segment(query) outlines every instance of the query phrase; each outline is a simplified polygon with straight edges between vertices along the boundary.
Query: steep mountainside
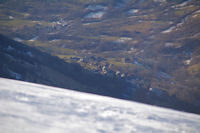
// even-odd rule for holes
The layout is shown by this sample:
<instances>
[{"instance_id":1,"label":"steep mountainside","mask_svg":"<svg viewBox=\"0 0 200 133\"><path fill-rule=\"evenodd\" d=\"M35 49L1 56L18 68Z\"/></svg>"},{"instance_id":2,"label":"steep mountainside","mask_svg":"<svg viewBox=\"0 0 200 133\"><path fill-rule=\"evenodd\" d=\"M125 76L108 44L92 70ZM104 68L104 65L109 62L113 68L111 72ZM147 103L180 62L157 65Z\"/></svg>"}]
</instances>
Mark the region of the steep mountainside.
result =
<instances>
[{"instance_id":1,"label":"steep mountainside","mask_svg":"<svg viewBox=\"0 0 200 133\"><path fill-rule=\"evenodd\" d=\"M104 95L121 98L123 93L123 89L126 88L125 81L114 78L108 78L99 74L92 73L82 68L80 65L67 63L57 57L54 57L44 52L42 52L36 49L18 42L9 39L1 35L0 36L0 77L4 77L31 82L49 85L54 86L67 88L81 91Z\"/></svg>"},{"instance_id":2,"label":"steep mountainside","mask_svg":"<svg viewBox=\"0 0 200 133\"><path fill-rule=\"evenodd\" d=\"M123 92L123 98L140 101L151 104L165 106L183 110L192 111L188 108L196 107L191 110L199 113L200 107L200 27L200 0L178 0L174 1L168 0L42 0L8 0L2 0L0 3L0 33L10 37L15 40L44 51L60 58L69 63L78 63L83 67L91 72L100 74L110 78L116 78L121 80L125 80L129 83L129 87Z\"/></svg>"},{"instance_id":3,"label":"steep mountainside","mask_svg":"<svg viewBox=\"0 0 200 133\"><path fill-rule=\"evenodd\" d=\"M130 102L122 100L77 92L58 88L12 80L0 78L0 128L1 132L6 133L53 133L57 132L62 133L124 133L131 133L135 132L140 133L199 133L200 127L199 125L200 121L200 116L194 114L175 111L134 102Z\"/></svg>"}]
</instances>

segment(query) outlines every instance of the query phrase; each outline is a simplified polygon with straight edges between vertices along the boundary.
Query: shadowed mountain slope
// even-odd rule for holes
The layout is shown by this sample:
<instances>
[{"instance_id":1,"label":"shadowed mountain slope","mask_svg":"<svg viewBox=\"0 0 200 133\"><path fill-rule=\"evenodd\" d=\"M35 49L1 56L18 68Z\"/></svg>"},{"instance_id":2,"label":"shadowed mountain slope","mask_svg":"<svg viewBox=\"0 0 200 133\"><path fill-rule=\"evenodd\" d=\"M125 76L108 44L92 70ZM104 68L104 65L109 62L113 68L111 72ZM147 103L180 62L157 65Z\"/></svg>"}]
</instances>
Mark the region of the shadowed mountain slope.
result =
<instances>
[{"instance_id":1,"label":"shadowed mountain slope","mask_svg":"<svg viewBox=\"0 0 200 133\"><path fill-rule=\"evenodd\" d=\"M31 82L67 88L81 91L99 94L104 95L112 96L122 98L121 94L123 90L126 86L124 81L118 79L110 78L97 74L88 71L82 68L80 65L76 64L67 63L57 57L55 57L31 47L15 41L7 38L7 37L0 35L0 76L3 77L21 80Z\"/></svg>"}]
</instances>

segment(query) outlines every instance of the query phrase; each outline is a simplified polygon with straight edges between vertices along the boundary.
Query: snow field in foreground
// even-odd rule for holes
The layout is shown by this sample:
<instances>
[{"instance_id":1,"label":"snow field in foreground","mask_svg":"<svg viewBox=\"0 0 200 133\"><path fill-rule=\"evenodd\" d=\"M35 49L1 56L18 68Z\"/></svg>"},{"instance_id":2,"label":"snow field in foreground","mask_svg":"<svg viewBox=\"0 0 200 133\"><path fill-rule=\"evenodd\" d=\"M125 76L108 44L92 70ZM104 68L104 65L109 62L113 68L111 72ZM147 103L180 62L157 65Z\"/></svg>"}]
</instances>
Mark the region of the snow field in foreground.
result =
<instances>
[{"instance_id":1,"label":"snow field in foreground","mask_svg":"<svg viewBox=\"0 0 200 133\"><path fill-rule=\"evenodd\" d=\"M200 116L194 114L181 112L163 108L132 102L106 97L90 94L52 87L36 84L13 80L0 78L0 131L4 133L41 133L81 133L152 133L199 133L200 129Z\"/></svg>"}]
</instances>

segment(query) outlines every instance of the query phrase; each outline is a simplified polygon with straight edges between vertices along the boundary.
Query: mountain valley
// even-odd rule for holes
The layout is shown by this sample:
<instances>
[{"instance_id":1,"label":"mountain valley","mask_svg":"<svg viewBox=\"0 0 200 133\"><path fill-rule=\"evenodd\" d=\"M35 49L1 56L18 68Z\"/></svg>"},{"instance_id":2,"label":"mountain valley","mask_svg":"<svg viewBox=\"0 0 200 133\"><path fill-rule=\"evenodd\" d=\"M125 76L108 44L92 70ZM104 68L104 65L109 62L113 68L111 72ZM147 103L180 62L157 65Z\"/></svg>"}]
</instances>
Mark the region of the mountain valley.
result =
<instances>
[{"instance_id":1,"label":"mountain valley","mask_svg":"<svg viewBox=\"0 0 200 133\"><path fill-rule=\"evenodd\" d=\"M70 0L8 0L2 0L0 3L0 29L1 59L1 77L4 77L67 88L130 100L191 112L200 113L200 18L200 0L178 0L174 1L166 0ZM15 55L12 48L24 51L24 49L17 45L22 45L28 49L23 56ZM27 74L22 74L24 70ZM29 52L33 50L38 52ZM22 62L16 62L20 59ZM33 59L35 55L39 55ZM16 58L13 62L12 58Z\"/></svg>"}]
</instances>

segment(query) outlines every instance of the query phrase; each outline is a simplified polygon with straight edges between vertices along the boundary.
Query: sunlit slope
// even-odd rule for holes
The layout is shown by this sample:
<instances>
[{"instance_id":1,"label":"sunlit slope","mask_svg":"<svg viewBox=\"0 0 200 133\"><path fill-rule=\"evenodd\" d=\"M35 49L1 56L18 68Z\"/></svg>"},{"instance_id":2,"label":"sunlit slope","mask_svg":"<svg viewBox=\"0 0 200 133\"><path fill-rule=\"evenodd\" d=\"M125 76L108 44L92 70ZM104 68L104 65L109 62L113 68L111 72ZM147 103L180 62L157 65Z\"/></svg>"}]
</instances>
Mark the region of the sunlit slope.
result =
<instances>
[{"instance_id":1,"label":"sunlit slope","mask_svg":"<svg viewBox=\"0 0 200 133\"><path fill-rule=\"evenodd\" d=\"M139 133L143 132L146 133L151 132L155 133L159 132L174 133L198 133L200 129L200 116L188 113L180 112L172 110L150 106L133 102L129 102L112 98L77 92L53 87L13 80L0 78L0 131L6 133L20 133L24 132L33 133L49 133L53 132L74 133L103 133L107 132L112 133L124 133L135 132Z\"/></svg>"}]
</instances>

